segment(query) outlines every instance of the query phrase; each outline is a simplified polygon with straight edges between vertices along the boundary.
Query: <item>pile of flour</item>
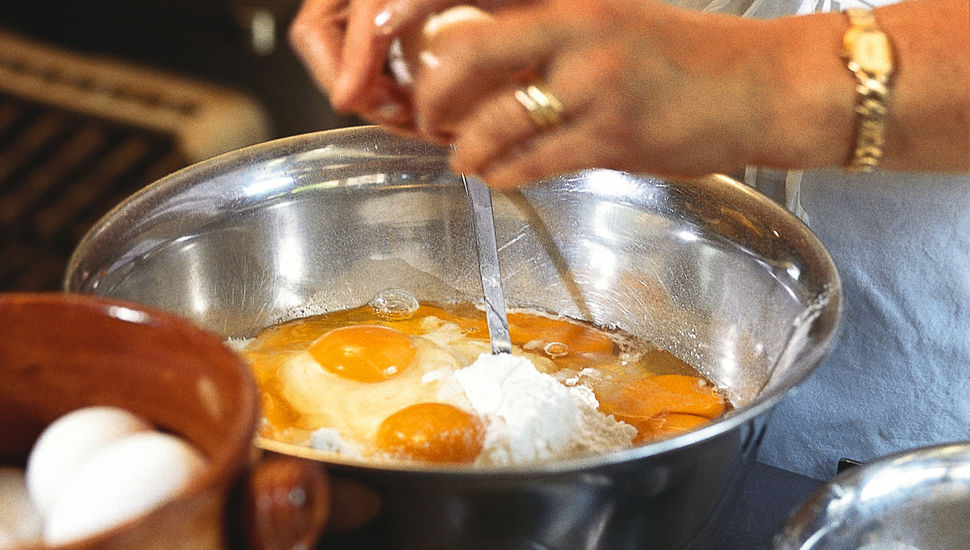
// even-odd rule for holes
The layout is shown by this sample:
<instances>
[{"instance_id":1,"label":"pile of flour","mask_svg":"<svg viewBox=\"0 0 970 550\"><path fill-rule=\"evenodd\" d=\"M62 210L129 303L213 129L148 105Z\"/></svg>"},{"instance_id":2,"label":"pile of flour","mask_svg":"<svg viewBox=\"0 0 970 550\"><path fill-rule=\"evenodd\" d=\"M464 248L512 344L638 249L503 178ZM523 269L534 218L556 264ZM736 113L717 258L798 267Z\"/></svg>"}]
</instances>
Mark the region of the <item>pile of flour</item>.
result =
<instances>
[{"instance_id":1,"label":"pile of flour","mask_svg":"<svg viewBox=\"0 0 970 550\"><path fill-rule=\"evenodd\" d=\"M591 389L582 385L566 386L550 375L539 372L528 359L508 354L495 355L482 354L474 363L454 373L458 388L450 389L464 394L474 410L485 422L487 430L483 449L475 464L493 466L520 465L576 456L593 455L630 447L637 429L597 411L598 403Z\"/></svg>"}]
</instances>

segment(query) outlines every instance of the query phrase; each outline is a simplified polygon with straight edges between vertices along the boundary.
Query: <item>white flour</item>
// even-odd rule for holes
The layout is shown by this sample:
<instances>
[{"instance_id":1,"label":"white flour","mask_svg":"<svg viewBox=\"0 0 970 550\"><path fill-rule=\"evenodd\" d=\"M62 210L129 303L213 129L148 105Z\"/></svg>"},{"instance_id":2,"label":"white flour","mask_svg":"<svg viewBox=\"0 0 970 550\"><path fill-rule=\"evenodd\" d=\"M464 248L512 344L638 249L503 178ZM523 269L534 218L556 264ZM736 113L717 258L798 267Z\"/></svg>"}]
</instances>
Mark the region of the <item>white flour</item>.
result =
<instances>
[{"instance_id":1,"label":"white flour","mask_svg":"<svg viewBox=\"0 0 970 550\"><path fill-rule=\"evenodd\" d=\"M484 419L487 429L484 449L477 460L477 464L494 466L527 464L546 460L602 453L633 446L630 442L637 432L635 428L597 411L598 403L591 389L581 385L566 387L550 375L539 372L528 359L507 354L498 355L482 354L474 363L454 373L458 384L478 415Z\"/></svg>"}]
</instances>

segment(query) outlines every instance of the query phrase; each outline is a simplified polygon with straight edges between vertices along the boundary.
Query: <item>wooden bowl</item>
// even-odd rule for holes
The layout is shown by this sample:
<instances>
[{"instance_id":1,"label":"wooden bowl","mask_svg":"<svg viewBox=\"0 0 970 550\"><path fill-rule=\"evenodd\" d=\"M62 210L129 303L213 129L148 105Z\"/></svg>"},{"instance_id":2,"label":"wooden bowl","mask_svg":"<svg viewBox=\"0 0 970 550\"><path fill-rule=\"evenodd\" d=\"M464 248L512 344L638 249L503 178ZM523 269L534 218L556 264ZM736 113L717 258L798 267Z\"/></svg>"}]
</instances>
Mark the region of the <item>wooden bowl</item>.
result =
<instances>
[{"instance_id":1,"label":"wooden bowl","mask_svg":"<svg viewBox=\"0 0 970 550\"><path fill-rule=\"evenodd\" d=\"M311 548L321 532L329 503L321 470L307 461L262 461L252 445L259 416L257 388L247 365L218 338L183 319L131 303L84 295L44 293L40 294L0 294L0 463L24 466L31 447L45 426L65 413L90 405L111 405L125 408L196 445L208 459L207 470L179 495L151 511L117 527L69 546L73 548L103 548L132 549L197 548L201 549L290 547L299 541ZM272 495L288 495L290 490L302 490L307 498L295 503ZM254 504L259 500L275 504L261 509Z\"/></svg>"}]
</instances>

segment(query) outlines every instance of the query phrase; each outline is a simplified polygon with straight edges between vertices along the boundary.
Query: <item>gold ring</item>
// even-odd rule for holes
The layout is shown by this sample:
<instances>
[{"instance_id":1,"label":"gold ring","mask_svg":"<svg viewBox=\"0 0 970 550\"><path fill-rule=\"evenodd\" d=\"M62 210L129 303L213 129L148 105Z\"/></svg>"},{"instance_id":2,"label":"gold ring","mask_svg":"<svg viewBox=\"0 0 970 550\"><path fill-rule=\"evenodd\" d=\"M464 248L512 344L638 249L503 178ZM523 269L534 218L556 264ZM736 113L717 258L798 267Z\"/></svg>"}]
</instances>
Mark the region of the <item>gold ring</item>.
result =
<instances>
[{"instance_id":1,"label":"gold ring","mask_svg":"<svg viewBox=\"0 0 970 550\"><path fill-rule=\"evenodd\" d=\"M523 87L515 91L515 98L525 109L538 128L546 128L560 123L563 119L563 105L551 92L543 82L538 82Z\"/></svg>"}]
</instances>

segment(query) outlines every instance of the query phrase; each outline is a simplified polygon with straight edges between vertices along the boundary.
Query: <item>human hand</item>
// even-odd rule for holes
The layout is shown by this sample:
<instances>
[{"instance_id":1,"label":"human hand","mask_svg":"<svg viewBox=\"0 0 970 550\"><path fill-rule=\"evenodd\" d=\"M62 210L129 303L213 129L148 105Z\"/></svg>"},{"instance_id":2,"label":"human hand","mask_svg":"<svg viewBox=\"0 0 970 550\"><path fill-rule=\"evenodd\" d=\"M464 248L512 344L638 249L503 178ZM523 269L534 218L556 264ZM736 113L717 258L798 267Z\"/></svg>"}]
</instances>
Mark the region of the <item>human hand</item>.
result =
<instances>
[{"instance_id":1,"label":"human hand","mask_svg":"<svg viewBox=\"0 0 970 550\"><path fill-rule=\"evenodd\" d=\"M437 42L435 68L420 75L414 84L413 104L421 136L437 142L450 141L455 145L453 169L481 176L491 187L506 188L583 168L600 167L684 177L738 169L758 154L749 147L770 123L761 98L765 82L756 72L765 65L756 42L761 39L757 21L687 11L660 4L622 0L549 0L531 5L501 10L494 19ZM564 106L564 119L559 125L539 129L513 95L524 83L522 75L541 75Z\"/></svg>"},{"instance_id":2,"label":"human hand","mask_svg":"<svg viewBox=\"0 0 970 550\"><path fill-rule=\"evenodd\" d=\"M410 119L407 95L390 76L382 71L391 38L378 33L373 20L383 7L384 0L305 0L289 29L289 38L294 50L303 62L313 79L329 97L331 104L338 112L358 114L376 123L398 126L407 124Z\"/></svg>"},{"instance_id":3,"label":"human hand","mask_svg":"<svg viewBox=\"0 0 970 550\"><path fill-rule=\"evenodd\" d=\"M385 70L389 46L394 39L418 27L431 15L454 5L471 3L487 8L528 0L484 0L473 2L452 0L305 0L290 27L289 36L292 47L308 69L313 79L328 95L332 106L339 112L358 114L371 121L405 132L412 123L409 91Z\"/></svg>"},{"instance_id":4,"label":"human hand","mask_svg":"<svg viewBox=\"0 0 970 550\"><path fill-rule=\"evenodd\" d=\"M412 90L405 90L383 70L391 40L417 27L427 16L459 2L449 0L339 0L307 0L290 33L295 47L339 111L352 111L397 130L413 130L425 139L456 145L452 168L481 176L491 187L509 187L588 167L601 167L675 177L735 171L748 164L794 170L843 165L853 147L856 93L839 50L846 19L837 13L759 20L688 11L650 0L478 0L495 18L444 36L435 44L435 68L417 78ZM966 51L966 0L926 0L895 4L878 10L881 24L894 39L896 53L907 69L894 76L892 102L886 126L885 167L900 170L966 171L967 72ZM562 123L539 131L513 93L534 77L542 77L564 106ZM935 78L940 74L957 74L955 78Z\"/></svg>"}]
</instances>

